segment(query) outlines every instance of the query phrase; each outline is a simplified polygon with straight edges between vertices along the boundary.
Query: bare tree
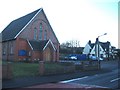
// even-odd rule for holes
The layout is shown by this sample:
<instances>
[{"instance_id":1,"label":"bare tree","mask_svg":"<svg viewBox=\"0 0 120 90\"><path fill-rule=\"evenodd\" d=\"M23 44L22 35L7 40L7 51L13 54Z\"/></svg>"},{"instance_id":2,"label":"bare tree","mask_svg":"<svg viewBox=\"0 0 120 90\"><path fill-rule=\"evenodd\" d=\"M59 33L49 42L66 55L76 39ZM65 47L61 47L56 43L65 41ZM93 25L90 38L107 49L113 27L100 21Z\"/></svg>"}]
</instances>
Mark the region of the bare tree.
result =
<instances>
[{"instance_id":1,"label":"bare tree","mask_svg":"<svg viewBox=\"0 0 120 90\"><path fill-rule=\"evenodd\" d=\"M71 40L69 41L68 41L64 43L63 42L60 46L60 53L64 53L75 54L80 54L82 52L80 46L80 42L77 40Z\"/></svg>"}]
</instances>

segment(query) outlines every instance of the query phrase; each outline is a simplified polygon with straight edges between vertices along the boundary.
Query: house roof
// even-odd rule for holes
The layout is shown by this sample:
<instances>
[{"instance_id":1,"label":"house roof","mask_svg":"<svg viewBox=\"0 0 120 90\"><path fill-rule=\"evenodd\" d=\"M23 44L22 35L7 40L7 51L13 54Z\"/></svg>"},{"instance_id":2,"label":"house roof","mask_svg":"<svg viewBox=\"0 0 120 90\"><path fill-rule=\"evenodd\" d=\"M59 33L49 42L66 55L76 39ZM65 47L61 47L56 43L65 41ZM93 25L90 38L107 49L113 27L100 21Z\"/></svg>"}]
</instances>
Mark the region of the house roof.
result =
<instances>
[{"instance_id":1,"label":"house roof","mask_svg":"<svg viewBox=\"0 0 120 90\"><path fill-rule=\"evenodd\" d=\"M5 41L15 39L15 37L25 26L37 13L40 9L39 9L35 11L22 17L15 20L10 23L2 32L2 41Z\"/></svg>"},{"instance_id":2,"label":"house roof","mask_svg":"<svg viewBox=\"0 0 120 90\"><path fill-rule=\"evenodd\" d=\"M45 50L45 49L48 45L50 43L54 50L56 50L51 40L50 39L48 40L37 41L35 40L29 40L28 42L30 46L32 49L32 50L36 51L40 51Z\"/></svg>"},{"instance_id":3,"label":"house roof","mask_svg":"<svg viewBox=\"0 0 120 90\"><path fill-rule=\"evenodd\" d=\"M106 48L107 52L109 50L110 42L106 41L108 42L99 42L103 49L105 50Z\"/></svg>"},{"instance_id":4,"label":"house roof","mask_svg":"<svg viewBox=\"0 0 120 90\"><path fill-rule=\"evenodd\" d=\"M49 40L44 40L40 41L30 40L29 42L33 50L38 51L42 51L44 47L45 47Z\"/></svg>"},{"instance_id":5,"label":"house roof","mask_svg":"<svg viewBox=\"0 0 120 90\"><path fill-rule=\"evenodd\" d=\"M96 43L91 43L91 40L88 41L90 42L88 42L91 48L93 48L95 44Z\"/></svg>"},{"instance_id":6,"label":"house roof","mask_svg":"<svg viewBox=\"0 0 120 90\"><path fill-rule=\"evenodd\" d=\"M92 44L89 44L91 48L93 48L95 44L94 43L90 43Z\"/></svg>"},{"instance_id":7,"label":"house roof","mask_svg":"<svg viewBox=\"0 0 120 90\"><path fill-rule=\"evenodd\" d=\"M100 46L101 45L104 50L106 49L108 52L110 43L109 41L105 42L99 42ZM90 39L89 42L88 42L91 48L93 48L95 44L96 43L91 43Z\"/></svg>"}]
</instances>

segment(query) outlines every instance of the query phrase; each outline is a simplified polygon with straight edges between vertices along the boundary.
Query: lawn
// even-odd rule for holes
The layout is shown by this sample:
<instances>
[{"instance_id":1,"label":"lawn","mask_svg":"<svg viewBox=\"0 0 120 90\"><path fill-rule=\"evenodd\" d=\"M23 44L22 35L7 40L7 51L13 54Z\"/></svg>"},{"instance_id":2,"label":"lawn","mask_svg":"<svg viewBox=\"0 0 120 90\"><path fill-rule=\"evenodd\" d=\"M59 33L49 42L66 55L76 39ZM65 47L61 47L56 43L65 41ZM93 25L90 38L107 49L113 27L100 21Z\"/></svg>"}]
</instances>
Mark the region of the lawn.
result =
<instances>
[{"instance_id":1,"label":"lawn","mask_svg":"<svg viewBox=\"0 0 120 90\"><path fill-rule=\"evenodd\" d=\"M13 67L13 73L14 77L18 77L29 76L35 76L39 74L38 72L39 64L35 63L12 63Z\"/></svg>"},{"instance_id":2,"label":"lawn","mask_svg":"<svg viewBox=\"0 0 120 90\"><path fill-rule=\"evenodd\" d=\"M39 63L30 63L16 62L17 63L12 63L13 69L13 74L15 78L17 77L32 76L38 76L39 74L39 69L38 71L39 67ZM68 66L71 66L73 64L67 63L59 63L51 62L53 63L47 62L45 64L45 74L44 75L56 74L63 73L67 70L64 69Z\"/></svg>"}]
</instances>

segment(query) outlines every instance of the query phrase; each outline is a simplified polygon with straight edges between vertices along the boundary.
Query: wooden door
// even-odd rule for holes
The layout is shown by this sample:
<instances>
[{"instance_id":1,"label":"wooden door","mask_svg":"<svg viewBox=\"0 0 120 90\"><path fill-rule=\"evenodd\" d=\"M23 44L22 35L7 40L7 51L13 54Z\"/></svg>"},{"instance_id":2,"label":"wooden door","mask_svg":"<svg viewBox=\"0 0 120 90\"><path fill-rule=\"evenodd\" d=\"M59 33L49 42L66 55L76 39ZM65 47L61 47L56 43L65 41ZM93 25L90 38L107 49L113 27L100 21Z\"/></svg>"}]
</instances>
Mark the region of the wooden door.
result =
<instances>
[{"instance_id":1,"label":"wooden door","mask_svg":"<svg viewBox=\"0 0 120 90\"><path fill-rule=\"evenodd\" d=\"M47 61L51 61L52 57L52 54L50 48L48 48L50 47L46 48L45 53L45 57L43 58Z\"/></svg>"}]
</instances>

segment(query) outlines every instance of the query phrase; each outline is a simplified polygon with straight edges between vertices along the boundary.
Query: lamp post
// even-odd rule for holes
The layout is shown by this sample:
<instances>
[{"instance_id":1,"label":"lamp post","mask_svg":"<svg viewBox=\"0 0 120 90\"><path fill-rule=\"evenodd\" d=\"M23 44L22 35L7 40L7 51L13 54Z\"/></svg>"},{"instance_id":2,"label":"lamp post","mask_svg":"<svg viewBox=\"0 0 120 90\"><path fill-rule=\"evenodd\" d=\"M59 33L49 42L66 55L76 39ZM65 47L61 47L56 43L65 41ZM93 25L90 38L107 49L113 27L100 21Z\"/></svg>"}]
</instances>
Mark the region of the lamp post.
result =
<instances>
[{"instance_id":1,"label":"lamp post","mask_svg":"<svg viewBox=\"0 0 120 90\"><path fill-rule=\"evenodd\" d=\"M108 34L106 33L104 33L104 34L97 37L96 40L96 45L95 43L96 47L95 45L96 49L95 52L96 50L96 57L98 61L98 65L99 63L98 67L100 70L100 56L99 43L99 37L106 35Z\"/></svg>"}]
</instances>

